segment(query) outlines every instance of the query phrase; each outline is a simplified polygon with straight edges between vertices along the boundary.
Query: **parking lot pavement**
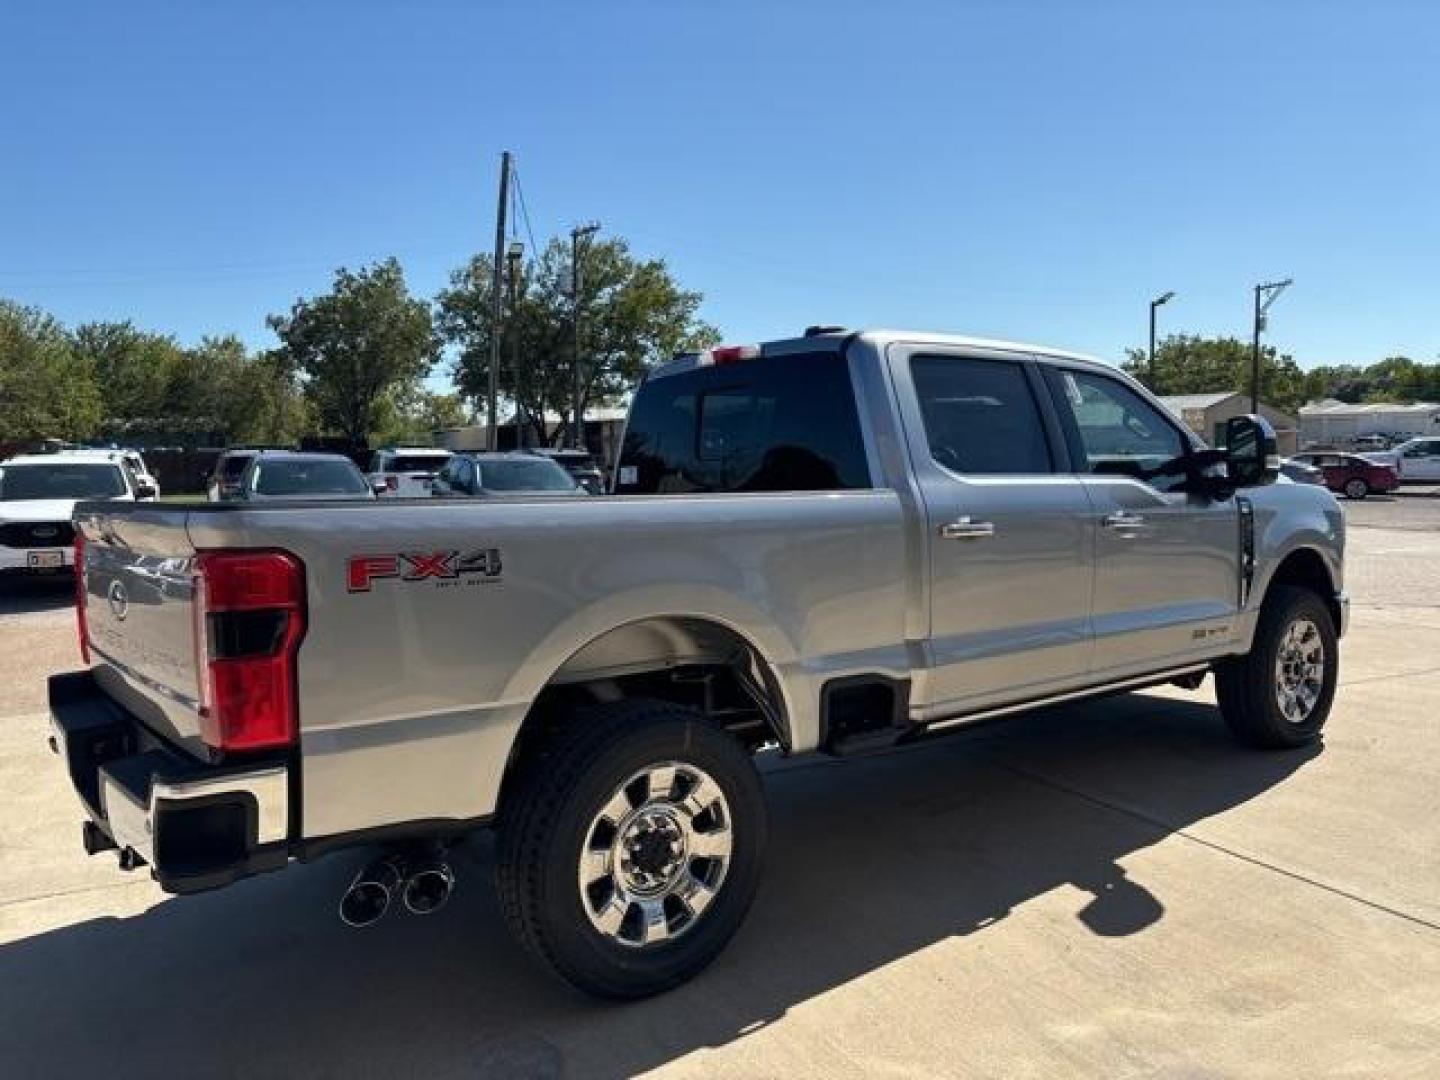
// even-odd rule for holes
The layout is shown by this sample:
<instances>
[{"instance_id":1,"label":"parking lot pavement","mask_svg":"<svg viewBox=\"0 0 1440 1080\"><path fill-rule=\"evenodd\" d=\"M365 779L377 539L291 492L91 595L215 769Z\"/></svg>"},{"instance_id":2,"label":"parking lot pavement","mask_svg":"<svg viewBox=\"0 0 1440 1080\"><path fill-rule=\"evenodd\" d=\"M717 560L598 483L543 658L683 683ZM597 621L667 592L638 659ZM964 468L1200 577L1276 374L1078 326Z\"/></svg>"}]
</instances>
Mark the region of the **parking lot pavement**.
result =
<instances>
[{"instance_id":1,"label":"parking lot pavement","mask_svg":"<svg viewBox=\"0 0 1440 1080\"><path fill-rule=\"evenodd\" d=\"M1214 713L1212 691L1149 693L1059 709L876 758L779 762L766 772L773 827L765 880L747 926L707 974L666 997L625 1007L589 1002L545 978L505 936L487 883L491 845L482 837L462 848L456 901L431 919L393 917L368 932L343 929L333 909L359 856L345 855L180 901L80 850L75 802L43 744L42 675L73 662L73 630L63 601L32 597L0 608L6 716L0 734L0 1075L395 1075L772 1075L1437 1076L1440 1064L1440 498L1348 503L1353 616L1337 703L1323 748L1302 754L1256 754L1233 747Z\"/></svg>"}]
</instances>

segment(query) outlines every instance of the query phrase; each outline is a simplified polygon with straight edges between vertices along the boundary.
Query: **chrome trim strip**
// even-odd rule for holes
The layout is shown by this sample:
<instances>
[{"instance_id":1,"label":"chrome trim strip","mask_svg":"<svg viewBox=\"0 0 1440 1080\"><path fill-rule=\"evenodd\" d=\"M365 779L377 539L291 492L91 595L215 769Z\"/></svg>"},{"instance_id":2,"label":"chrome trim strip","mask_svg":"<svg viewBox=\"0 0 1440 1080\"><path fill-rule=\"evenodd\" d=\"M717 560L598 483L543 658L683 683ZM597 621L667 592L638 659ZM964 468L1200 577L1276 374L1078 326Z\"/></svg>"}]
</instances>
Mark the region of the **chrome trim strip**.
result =
<instances>
[{"instance_id":1,"label":"chrome trim strip","mask_svg":"<svg viewBox=\"0 0 1440 1080\"><path fill-rule=\"evenodd\" d=\"M151 785L149 817L153 821L156 801L160 799L179 801L235 792L248 794L255 800L257 809L257 830L256 843L262 845L285 840L288 832L288 793L287 770L284 766L275 766L241 774L171 783L158 780Z\"/></svg>"},{"instance_id":2,"label":"chrome trim strip","mask_svg":"<svg viewBox=\"0 0 1440 1080\"><path fill-rule=\"evenodd\" d=\"M982 720L1045 707L1069 701L1161 683L1186 675L1209 670L1209 662L1189 665L1040 698L965 714L921 725L921 731L932 732Z\"/></svg>"}]
</instances>

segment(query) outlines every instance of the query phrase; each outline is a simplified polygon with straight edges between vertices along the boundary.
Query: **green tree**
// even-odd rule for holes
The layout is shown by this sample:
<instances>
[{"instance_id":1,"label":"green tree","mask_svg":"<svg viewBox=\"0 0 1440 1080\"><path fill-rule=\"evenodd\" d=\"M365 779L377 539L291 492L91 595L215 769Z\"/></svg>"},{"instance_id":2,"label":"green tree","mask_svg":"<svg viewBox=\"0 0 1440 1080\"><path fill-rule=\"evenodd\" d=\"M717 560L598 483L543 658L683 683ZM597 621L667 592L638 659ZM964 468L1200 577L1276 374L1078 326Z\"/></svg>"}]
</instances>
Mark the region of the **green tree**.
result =
<instances>
[{"instance_id":1,"label":"green tree","mask_svg":"<svg viewBox=\"0 0 1440 1080\"><path fill-rule=\"evenodd\" d=\"M434 431L465 425L469 417L459 393L438 393L421 388L403 395L393 395L380 410L382 417L373 433L379 443L393 445L429 445Z\"/></svg>"},{"instance_id":2,"label":"green tree","mask_svg":"<svg viewBox=\"0 0 1440 1080\"><path fill-rule=\"evenodd\" d=\"M414 386L429 372L440 350L427 301L410 297L399 262L392 258L354 272L342 268L336 272L332 291L314 298L298 298L287 315L271 315L267 322L281 340L283 353L303 379L305 391L319 423L359 445L379 425L388 396Z\"/></svg>"},{"instance_id":3,"label":"green tree","mask_svg":"<svg viewBox=\"0 0 1440 1080\"><path fill-rule=\"evenodd\" d=\"M38 309L0 300L0 440L24 440L44 438L81 439L93 436L102 414L92 361L77 352L71 338L57 321Z\"/></svg>"},{"instance_id":4,"label":"green tree","mask_svg":"<svg viewBox=\"0 0 1440 1080\"><path fill-rule=\"evenodd\" d=\"M1158 394L1167 395L1249 391L1252 353L1251 344L1231 337L1213 338L1185 335L1172 335L1157 343L1153 377L1144 349L1128 349L1122 368L1138 378ZM1285 412L1294 413L1307 399L1307 378L1290 355L1278 353L1274 346L1262 346L1260 396L1262 401Z\"/></svg>"},{"instance_id":5,"label":"green tree","mask_svg":"<svg viewBox=\"0 0 1440 1080\"><path fill-rule=\"evenodd\" d=\"M581 344L582 407L618 403L649 367L685 350L703 348L719 340L718 330L698 318L702 294L680 288L663 260L638 260L623 238L607 238L584 245L581 257ZM513 306L506 302L507 318L501 328L501 395L520 406L543 442L570 429L575 355L573 328L571 245L565 240L551 239L539 256L524 265ZM491 335L492 259L481 254L453 273L448 287L437 296L437 324L444 339L458 351L453 373L462 395L482 408L487 394ZM548 413L561 417L561 424L551 433L540 419ZM520 373L512 370L516 347L520 356Z\"/></svg>"},{"instance_id":6,"label":"green tree","mask_svg":"<svg viewBox=\"0 0 1440 1080\"><path fill-rule=\"evenodd\" d=\"M73 333L74 348L93 365L102 403L102 432L120 434L134 428L152 430L163 427L167 413L167 389L183 359L184 352L172 337L140 330L128 322L94 322L81 325Z\"/></svg>"},{"instance_id":7,"label":"green tree","mask_svg":"<svg viewBox=\"0 0 1440 1080\"><path fill-rule=\"evenodd\" d=\"M1366 366L1354 364L1322 366L1306 372L1306 386L1309 399L1334 398L1348 403L1373 402L1397 402L1402 404L1440 401L1440 363L1422 363L1403 356L1392 356Z\"/></svg>"}]
</instances>

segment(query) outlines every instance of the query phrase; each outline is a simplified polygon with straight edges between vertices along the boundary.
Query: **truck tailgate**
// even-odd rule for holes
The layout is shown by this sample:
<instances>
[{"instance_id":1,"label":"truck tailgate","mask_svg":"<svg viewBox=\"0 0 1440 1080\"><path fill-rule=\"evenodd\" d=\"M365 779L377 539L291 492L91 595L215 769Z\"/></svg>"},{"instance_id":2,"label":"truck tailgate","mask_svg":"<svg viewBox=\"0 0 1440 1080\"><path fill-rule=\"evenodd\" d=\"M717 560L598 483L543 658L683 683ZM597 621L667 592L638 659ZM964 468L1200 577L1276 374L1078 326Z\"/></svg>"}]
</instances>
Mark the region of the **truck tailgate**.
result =
<instances>
[{"instance_id":1,"label":"truck tailgate","mask_svg":"<svg viewBox=\"0 0 1440 1080\"><path fill-rule=\"evenodd\" d=\"M101 509L95 504L80 504L75 515L77 532L84 538L84 577L79 593L90 643L91 661L98 684L158 734L202 756L192 592L192 564L196 552L188 537L186 508L135 506Z\"/></svg>"}]
</instances>

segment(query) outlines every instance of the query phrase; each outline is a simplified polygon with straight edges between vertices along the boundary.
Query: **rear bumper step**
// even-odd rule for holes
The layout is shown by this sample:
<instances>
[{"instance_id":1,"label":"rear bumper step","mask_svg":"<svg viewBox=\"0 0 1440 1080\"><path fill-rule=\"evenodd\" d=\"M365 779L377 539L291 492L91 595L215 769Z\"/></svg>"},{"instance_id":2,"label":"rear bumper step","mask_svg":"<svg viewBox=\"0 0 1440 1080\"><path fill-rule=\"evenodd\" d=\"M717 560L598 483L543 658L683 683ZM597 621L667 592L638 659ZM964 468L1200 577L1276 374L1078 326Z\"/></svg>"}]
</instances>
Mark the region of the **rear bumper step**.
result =
<instances>
[{"instance_id":1,"label":"rear bumper step","mask_svg":"<svg viewBox=\"0 0 1440 1080\"><path fill-rule=\"evenodd\" d=\"M147 863L160 886L172 893L197 892L226 885L245 876L283 867L289 859L289 778L286 764L274 761L218 765L199 762L156 737L101 690L88 670L50 677L51 748L63 759L89 820L85 824L81 840L89 853L119 848L122 866L132 868Z\"/></svg>"}]
</instances>

